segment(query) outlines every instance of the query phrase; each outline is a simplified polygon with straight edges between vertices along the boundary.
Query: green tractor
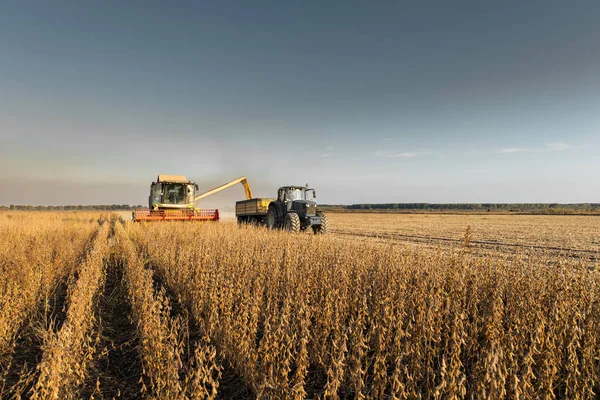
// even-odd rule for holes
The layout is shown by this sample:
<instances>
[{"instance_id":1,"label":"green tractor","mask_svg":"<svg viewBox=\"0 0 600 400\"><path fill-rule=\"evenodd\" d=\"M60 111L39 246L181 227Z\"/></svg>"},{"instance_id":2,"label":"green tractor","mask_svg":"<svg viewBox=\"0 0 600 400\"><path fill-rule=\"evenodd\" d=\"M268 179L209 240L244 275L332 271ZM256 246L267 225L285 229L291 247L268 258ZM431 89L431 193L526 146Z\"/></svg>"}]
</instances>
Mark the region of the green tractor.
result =
<instances>
[{"instance_id":1,"label":"green tractor","mask_svg":"<svg viewBox=\"0 0 600 400\"><path fill-rule=\"evenodd\" d=\"M300 186L287 186L279 188L277 199L270 202L267 213L265 222L269 229L283 229L293 232L300 232L312 227L314 234L325 234L328 230L328 220L326 215L317 209L315 190Z\"/></svg>"}]
</instances>

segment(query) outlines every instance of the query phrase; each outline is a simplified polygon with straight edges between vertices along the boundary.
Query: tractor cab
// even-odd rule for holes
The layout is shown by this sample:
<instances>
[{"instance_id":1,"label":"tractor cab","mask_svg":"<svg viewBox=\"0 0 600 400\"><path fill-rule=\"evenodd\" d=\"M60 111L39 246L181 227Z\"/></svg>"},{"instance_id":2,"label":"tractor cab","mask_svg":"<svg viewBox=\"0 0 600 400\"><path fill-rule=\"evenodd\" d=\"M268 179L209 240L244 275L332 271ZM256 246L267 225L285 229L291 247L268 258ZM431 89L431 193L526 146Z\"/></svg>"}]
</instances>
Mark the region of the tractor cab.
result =
<instances>
[{"instance_id":1,"label":"tractor cab","mask_svg":"<svg viewBox=\"0 0 600 400\"><path fill-rule=\"evenodd\" d=\"M278 199L284 202L297 201L308 201L316 203L316 194L315 189L310 189L306 187L296 186L288 186L279 188L278 193Z\"/></svg>"},{"instance_id":2,"label":"tractor cab","mask_svg":"<svg viewBox=\"0 0 600 400\"><path fill-rule=\"evenodd\" d=\"M278 199L284 207L286 213L291 211L297 213L300 218L303 218L311 216L315 216L317 211L316 196L315 190L300 186L287 186L279 188L278 192Z\"/></svg>"}]
</instances>

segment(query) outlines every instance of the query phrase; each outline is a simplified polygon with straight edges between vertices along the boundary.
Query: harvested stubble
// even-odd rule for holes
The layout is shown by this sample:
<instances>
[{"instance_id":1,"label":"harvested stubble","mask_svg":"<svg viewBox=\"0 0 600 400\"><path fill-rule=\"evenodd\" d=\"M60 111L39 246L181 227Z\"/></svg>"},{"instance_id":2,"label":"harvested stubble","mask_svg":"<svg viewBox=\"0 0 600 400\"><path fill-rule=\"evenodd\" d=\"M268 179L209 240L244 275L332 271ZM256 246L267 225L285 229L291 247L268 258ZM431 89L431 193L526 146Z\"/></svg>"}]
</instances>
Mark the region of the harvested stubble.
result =
<instances>
[{"instance_id":1,"label":"harvested stubble","mask_svg":"<svg viewBox=\"0 0 600 400\"><path fill-rule=\"evenodd\" d=\"M381 237L403 241L418 241L421 245L428 239L434 242L462 241L466 227L471 225L473 232L473 241L507 246L503 250L514 252L516 247L566 248L578 251L600 252L600 241L598 234L599 216L513 215L492 215L463 214L459 215L437 214L398 214L358 213L330 213L328 216L331 223L331 232L335 234L354 235L361 237Z\"/></svg>"},{"instance_id":2,"label":"harvested stubble","mask_svg":"<svg viewBox=\"0 0 600 400\"><path fill-rule=\"evenodd\" d=\"M145 268L143 261L137 254L134 247L122 226L118 224L116 228L116 235L118 242L118 253L124 268L124 276L141 344L140 353L143 364L143 391L149 398L164 399L213 399L216 395L218 386L219 368L215 361L215 349L209 346L197 346L191 365L183 365L182 358L186 345L183 341L181 316L171 318L171 306L163 288L154 293L152 271Z\"/></svg>"},{"instance_id":3,"label":"harvested stubble","mask_svg":"<svg viewBox=\"0 0 600 400\"><path fill-rule=\"evenodd\" d=\"M42 359L38 366L39 376L33 390L32 399L70 399L79 397L77 389L84 384L87 374L88 365L94 358L98 336L94 330L96 310L96 300L105 279L105 262L109 254L108 247L108 241L109 223L104 223L94 240L90 251L85 260L79 268L77 281L70 290L66 320L58 332L54 332L52 326L45 334Z\"/></svg>"},{"instance_id":4,"label":"harvested stubble","mask_svg":"<svg viewBox=\"0 0 600 400\"><path fill-rule=\"evenodd\" d=\"M345 243L333 238L292 235L230 224L193 226L187 223L132 226L130 234L139 247L139 255L158 271L166 283L188 306L206 338L217 347L219 356L227 359L260 398L302 398L309 396L372 398L517 398L524 399L553 398L588 399L600 394L600 272L579 263L566 261L555 267L542 260L525 262L517 258L507 261L470 257L466 252L423 251L369 243Z\"/></svg>"}]
</instances>

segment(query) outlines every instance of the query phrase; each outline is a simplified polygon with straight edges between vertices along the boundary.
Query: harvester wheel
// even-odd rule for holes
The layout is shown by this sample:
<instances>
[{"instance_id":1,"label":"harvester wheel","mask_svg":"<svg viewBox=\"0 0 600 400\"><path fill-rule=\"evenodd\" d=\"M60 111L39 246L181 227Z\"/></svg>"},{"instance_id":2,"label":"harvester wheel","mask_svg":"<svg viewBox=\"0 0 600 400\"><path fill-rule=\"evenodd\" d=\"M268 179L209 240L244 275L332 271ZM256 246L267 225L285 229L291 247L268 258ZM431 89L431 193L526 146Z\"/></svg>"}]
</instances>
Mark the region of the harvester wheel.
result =
<instances>
[{"instance_id":1,"label":"harvester wheel","mask_svg":"<svg viewBox=\"0 0 600 400\"><path fill-rule=\"evenodd\" d=\"M279 228L279 225L277 216L277 212L276 207L273 206L269 207L268 212L266 218L266 224L268 229L275 229Z\"/></svg>"},{"instance_id":2,"label":"harvester wheel","mask_svg":"<svg viewBox=\"0 0 600 400\"><path fill-rule=\"evenodd\" d=\"M324 214L318 214L321 219L321 225L315 226L313 226L313 230L315 235L318 234L326 234L328 231L328 220L326 215Z\"/></svg>"},{"instance_id":3,"label":"harvester wheel","mask_svg":"<svg viewBox=\"0 0 600 400\"><path fill-rule=\"evenodd\" d=\"M296 233L300 231L300 220L298 216L295 212L288 212L290 213L286 214L284 222L284 226L287 231Z\"/></svg>"}]
</instances>

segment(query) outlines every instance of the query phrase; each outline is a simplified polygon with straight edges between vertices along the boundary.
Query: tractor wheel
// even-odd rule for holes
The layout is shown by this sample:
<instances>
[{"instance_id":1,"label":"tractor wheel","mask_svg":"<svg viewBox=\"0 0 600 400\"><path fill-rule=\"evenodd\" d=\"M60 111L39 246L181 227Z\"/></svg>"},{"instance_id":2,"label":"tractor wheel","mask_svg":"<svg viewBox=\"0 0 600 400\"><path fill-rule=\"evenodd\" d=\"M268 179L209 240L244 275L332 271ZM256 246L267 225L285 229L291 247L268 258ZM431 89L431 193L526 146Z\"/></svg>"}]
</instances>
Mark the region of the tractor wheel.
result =
<instances>
[{"instance_id":1,"label":"tractor wheel","mask_svg":"<svg viewBox=\"0 0 600 400\"><path fill-rule=\"evenodd\" d=\"M269 207L268 212L266 218L266 225L268 229L275 229L279 228L279 225L277 215L277 211L275 207Z\"/></svg>"},{"instance_id":2,"label":"tractor wheel","mask_svg":"<svg viewBox=\"0 0 600 400\"><path fill-rule=\"evenodd\" d=\"M321 221L321 225L315 226L313 226L313 230L315 235L318 234L326 234L328 231L328 220L326 215L324 214L320 214Z\"/></svg>"},{"instance_id":3,"label":"tractor wheel","mask_svg":"<svg viewBox=\"0 0 600 400\"><path fill-rule=\"evenodd\" d=\"M298 216L295 212L291 212L285 215L284 226L287 231L296 233L300 231L300 220Z\"/></svg>"}]
</instances>

